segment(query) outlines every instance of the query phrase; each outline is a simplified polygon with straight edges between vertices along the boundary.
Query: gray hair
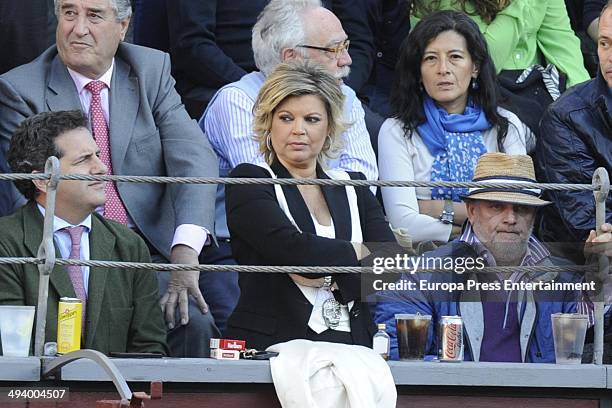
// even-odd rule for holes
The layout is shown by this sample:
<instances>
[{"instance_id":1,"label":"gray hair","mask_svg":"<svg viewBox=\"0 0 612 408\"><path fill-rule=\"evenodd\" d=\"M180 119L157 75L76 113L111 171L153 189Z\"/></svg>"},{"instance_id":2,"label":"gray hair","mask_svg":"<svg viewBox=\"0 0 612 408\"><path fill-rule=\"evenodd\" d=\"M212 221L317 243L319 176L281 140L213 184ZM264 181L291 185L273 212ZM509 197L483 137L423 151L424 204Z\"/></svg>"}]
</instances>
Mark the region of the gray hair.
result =
<instances>
[{"instance_id":1,"label":"gray hair","mask_svg":"<svg viewBox=\"0 0 612 408\"><path fill-rule=\"evenodd\" d=\"M600 13L599 17L601 18L606 10L611 7L612 7L612 0L609 0L603 7Z\"/></svg>"},{"instance_id":2,"label":"gray hair","mask_svg":"<svg viewBox=\"0 0 612 408\"><path fill-rule=\"evenodd\" d=\"M108 0L111 7L114 11L118 21L122 21L131 17L132 9L130 0ZM59 16L60 6L61 0L54 0L55 12L56 16Z\"/></svg>"},{"instance_id":3,"label":"gray hair","mask_svg":"<svg viewBox=\"0 0 612 408\"><path fill-rule=\"evenodd\" d=\"M281 51L286 48L294 48L305 41L305 31L303 23L303 14L307 9L322 7L320 0L271 0L258 17L257 21L252 30L252 46L256 67L267 76L282 62Z\"/></svg>"}]
</instances>

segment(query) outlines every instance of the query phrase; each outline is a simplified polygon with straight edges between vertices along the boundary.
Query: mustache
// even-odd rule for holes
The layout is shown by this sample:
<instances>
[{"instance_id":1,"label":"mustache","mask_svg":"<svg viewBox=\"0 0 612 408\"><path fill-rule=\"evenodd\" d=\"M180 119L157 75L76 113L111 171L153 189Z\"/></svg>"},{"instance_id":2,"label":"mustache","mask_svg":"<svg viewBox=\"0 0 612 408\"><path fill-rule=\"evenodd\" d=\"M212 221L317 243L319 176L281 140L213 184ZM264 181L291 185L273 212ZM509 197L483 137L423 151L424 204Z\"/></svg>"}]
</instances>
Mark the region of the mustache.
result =
<instances>
[{"instance_id":1,"label":"mustache","mask_svg":"<svg viewBox=\"0 0 612 408\"><path fill-rule=\"evenodd\" d=\"M349 66L345 66L338 69L334 75L334 77L337 79L342 79L348 77L350 73L350 68Z\"/></svg>"},{"instance_id":2,"label":"mustache","mask_svg":"<svg viewBox=\"0 0 612 408\"><path fill-rule=\"evenodd\" d=\"M513 233L521 235L524 235L528 237L532 235L533 231L533 226L529 227L531 228L526 229L508 228L501 230L497 230L496 233Z\"/></svg>"}]
</instances>

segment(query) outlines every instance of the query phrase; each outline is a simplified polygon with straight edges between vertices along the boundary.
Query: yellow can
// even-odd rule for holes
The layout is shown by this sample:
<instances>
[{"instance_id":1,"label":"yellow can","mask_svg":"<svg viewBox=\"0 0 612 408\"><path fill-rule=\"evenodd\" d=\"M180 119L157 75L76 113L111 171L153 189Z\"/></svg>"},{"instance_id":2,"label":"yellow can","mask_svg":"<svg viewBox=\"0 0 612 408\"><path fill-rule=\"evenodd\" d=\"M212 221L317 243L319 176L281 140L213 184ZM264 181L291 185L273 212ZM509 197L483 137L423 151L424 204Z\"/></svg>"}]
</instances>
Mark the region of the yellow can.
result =
<instances>
[{"instance_id":1,"label":"yellow can","mask_svg":"<svg viewBox=\"0 0 612 408\"><path fill-rule=\"evenodd\" d=\"M62 297L59 302L58 313L57 345L58 353L63 354L78 350L81 348L82 303L80 299L76 298Z\"/></svg>"}]
</instances>

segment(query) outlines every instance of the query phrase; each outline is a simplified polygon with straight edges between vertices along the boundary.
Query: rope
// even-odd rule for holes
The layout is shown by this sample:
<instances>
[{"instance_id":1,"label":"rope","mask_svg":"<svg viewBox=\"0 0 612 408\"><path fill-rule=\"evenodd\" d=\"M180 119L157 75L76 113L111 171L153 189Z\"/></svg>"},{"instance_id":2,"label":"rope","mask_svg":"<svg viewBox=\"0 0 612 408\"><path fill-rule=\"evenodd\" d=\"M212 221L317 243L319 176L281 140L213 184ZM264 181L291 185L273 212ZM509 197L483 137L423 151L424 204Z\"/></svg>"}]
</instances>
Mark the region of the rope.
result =
<instances>
[{"instance_id":1,"label":"rope","mask_svg":"<svg viewBox=\"0 0 612 408\"><path fill-rule=\"evenodd\" d=\"M420 187L473 188L525 189L557 190L574 191L592 191L599 190L601 186L589 184L536 183L505 183L483 182L435 182L405 181L377 180L343 180L321 179L294 179L244 178L198 177L164 177L142 176L123 176L115 175L97 176L72 174L74 175L61 175L59 180L109 181L120 182L151 183L200 184L215 184L238 185L254 184L259 185L271 185L275 184L286 185L306 185L366 187L370 186L385 187ZM0 174L0 180L14 181L19 180L42 180L49 179L50 175L46 173L32 174L17 173L13 174Z\"/></svg>"},{"instance_id":2,"label":"rope","mask_svg":"<svg viewBox=\"0 0 612 408\"><path fill-rule=\"evenodd\" d=\"M195 270L210 272L270 273L309 273L325 275L336 274L354 274L359 273L374 274L372 267L312 266L266 266L244 265L196 265L151 263L87 260L63 259L56 259L56 265L75 265L93 267L121 269L132 269L158 271L191 271ZM579 265L551 266L520 266L521 270L527 272L579 272L596 271L598 266ZM45 258L25 258L0 258L0 264L41 264L45 263ZM497 266L468 271L470 272L497 273L511 273L516 271L517 267L511 266L505 267ZM451 272L453 269L431 268L417 268L417 272ZM385 269L383 273L397 273L412 272L414 268L403 269L395 268L393 269Z\"/></svg>"}]
</instances>

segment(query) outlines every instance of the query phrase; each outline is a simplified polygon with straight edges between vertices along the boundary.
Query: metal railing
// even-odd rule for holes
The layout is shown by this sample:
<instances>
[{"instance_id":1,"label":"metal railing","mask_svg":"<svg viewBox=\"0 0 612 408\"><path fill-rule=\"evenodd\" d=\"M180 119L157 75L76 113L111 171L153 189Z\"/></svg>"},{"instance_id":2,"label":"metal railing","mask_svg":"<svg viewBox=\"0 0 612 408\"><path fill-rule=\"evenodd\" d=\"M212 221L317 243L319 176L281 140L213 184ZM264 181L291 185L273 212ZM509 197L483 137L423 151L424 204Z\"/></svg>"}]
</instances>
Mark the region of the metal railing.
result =
<instances>
[{"instance_id":1,"label":"metal railing","mask_svg":"<svg viewBox=\"0 0 612 408\"><path fill-rule=\"evenodd\" d=\"M372 273L374 269L366 267L321 267L232 265L191 265L82 260L56 259L53 238L53 219L55 212L55 200L58 183L62 180L111 181L116 182L202 184L316 185L324 186L391 187L504 188L577 191L593 191L595 197L596 221L597 232L601 232L601 225L605 222L606 200L610 192L610 182L607 171L602 168L596 170L591 184L524 183L474 182L435 182L364 180L231 178L209 177L171 177L60 175L58 158L50 157L45 165L45 173L33 174L0 174L0 180L49 180L45 213L43 236L36 258L0 258L0 264L14 263L39 265L39 289L34 352L36 356L42 356L46 322L49 276L55 265L78 265L94 267L110 267L167 271L192 270L223 272L229 271L263 273ZM594 306L595 330L593 363L602 365L604 332L603 323L604 301L595 301ZM577 271L581 272L592 269L587 266L522 266L521 270L546 272ZM598 270L601 278L610 270L609 258L601 253L598 257ZM487 267L481 271L494 273L515 271L517 267ZM444 269L422 268L418 271L428 272L449 271ZM388 272L404 272L401 270L391 270Z\"/></svg>"}]
</instances>

